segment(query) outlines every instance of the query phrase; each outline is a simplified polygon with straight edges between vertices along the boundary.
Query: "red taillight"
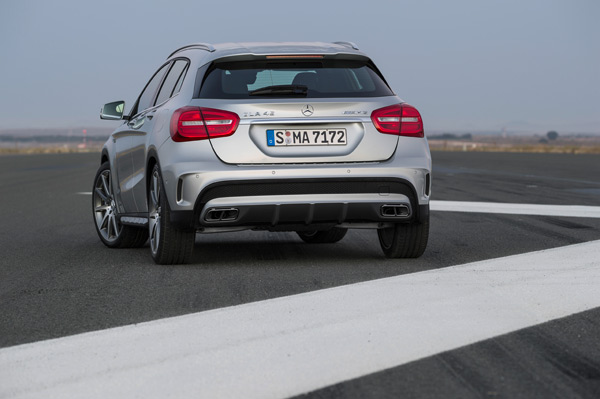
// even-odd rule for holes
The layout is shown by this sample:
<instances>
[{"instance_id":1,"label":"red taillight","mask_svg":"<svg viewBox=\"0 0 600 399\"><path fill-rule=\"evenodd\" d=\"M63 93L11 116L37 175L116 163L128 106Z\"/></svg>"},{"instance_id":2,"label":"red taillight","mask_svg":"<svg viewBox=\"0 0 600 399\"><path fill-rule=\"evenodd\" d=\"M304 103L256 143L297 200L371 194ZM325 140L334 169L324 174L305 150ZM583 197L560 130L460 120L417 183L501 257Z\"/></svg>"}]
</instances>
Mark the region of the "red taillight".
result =
<instances>
[{"instance_id":1,"label":"red taillight","mask_svg":"<svg viewBox=\"0 0 600 399\"><path fill-rule=\"evenodd\" d=\"M205 108L200 108L210 138L229 136L235 132L238 126L240 119L237 114L227 111Z\"/></svg>"},{"instance_id":2,"label":"red taillight","mask_svg":"<svg viewBox=\"0 0 600 399\"><path fill-rule=\"evenodd\" d=\"M204 123L200 112L200 108L196 107L184 107L176 110L172 115L170 127L170 133L173 140L177 142L208 139L208 137Z\"/></svg>"},{"instance_id":3,"label":"red taillight","mask_svg":"<svg viewBox=\"0 0 600 399\"><path fill-rule=\"evenodd\" d=\"M214 109L194 107L189 106L178 109L173 113L170 126L170 133L173 140L179 142L221 137L232 135L236 130L240 120L238 115L232 112Z\"/></svg>"},{"instance_id":4,"label":"red taillight","mask_svg":"<svg viewBox=\"0 0 600 399\"><path fill-rule=\"evenodd\" d=\"M424 137L424 130L421 116L417 109L410 105L406 104L398 104L378 109L372 112L371 117L373 123L380 133L390 134L413 137Z\"/></svg>"}]
</instances>

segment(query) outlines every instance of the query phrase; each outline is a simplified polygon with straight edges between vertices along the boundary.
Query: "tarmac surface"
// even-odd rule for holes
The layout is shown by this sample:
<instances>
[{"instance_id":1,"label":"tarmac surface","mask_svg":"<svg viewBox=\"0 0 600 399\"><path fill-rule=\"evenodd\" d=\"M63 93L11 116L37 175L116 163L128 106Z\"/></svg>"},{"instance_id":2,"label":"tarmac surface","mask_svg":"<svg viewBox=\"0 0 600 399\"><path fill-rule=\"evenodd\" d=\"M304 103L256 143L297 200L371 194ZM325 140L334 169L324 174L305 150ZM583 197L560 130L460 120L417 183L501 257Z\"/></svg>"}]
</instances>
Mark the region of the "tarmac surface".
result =
<instances>
[{"instance_id":1,"label":"tarmac surface","mask_svg":"<svg viewBox=\"0 0 600 399\"><path fill-rule=\"evenodd\" d=\"M581 243L600 239L600 219L569 217L450 212L432 212L429 246L420 259L394 260L384 259L374 230L353 230L338 244L307 245L293 233L243 232L197 236L194 257L190 265L162 267L153 263L149 248L118 250L106 248L96 236L91 213L91 197L82 193L91 191L95 171L99 164L99 154L0 156L0 247L0 348L6 347L292 295L356 283ZM600 307L579 313L306 393L302 397L314 398L417 397L585 397L600 398ZM600 205L600 163L597 155L433 152L433 199L440 201L465 201L553 205Z\"/></svg>"}]
</instances>

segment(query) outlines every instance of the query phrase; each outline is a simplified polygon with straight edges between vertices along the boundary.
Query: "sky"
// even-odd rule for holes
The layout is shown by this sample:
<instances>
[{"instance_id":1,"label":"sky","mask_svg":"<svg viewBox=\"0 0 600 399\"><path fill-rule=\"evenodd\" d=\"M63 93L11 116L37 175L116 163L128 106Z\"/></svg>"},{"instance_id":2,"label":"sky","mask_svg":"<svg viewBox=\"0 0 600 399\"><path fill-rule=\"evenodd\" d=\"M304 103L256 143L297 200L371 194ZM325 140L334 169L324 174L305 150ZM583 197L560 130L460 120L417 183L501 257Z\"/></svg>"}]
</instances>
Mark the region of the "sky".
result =
<instances>
[{"instance_id":1,"label":"sky","mask_svg":"<svg viewBox=\"0 0 600 399\"><path fill-rule=\"evenodd\" d=\"M228 1L174 0L164 1L0 0L0 129L114 127L118 123L99 120L99 110L104 103L120 100L131 106L150 77L172 51L186 44L198 42L291 41L353 41L376 63L397 95L420 110L427 131L450 132L500 131L541 133L554 129L560 133L600 133L600 0L455 0L286 1L282 0Z\"/></svg>"}]
</instances>

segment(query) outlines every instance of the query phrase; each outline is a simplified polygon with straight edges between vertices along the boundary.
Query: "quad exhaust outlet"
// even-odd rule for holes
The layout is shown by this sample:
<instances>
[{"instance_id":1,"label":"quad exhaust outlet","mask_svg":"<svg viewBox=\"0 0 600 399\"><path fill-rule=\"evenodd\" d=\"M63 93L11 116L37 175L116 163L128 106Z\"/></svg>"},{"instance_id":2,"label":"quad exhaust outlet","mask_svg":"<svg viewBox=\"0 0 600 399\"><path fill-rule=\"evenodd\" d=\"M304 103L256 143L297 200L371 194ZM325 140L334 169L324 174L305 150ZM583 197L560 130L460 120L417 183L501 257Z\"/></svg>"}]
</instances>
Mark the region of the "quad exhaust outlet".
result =
<instances>
[{"instance_id":1,"label":"quad exhaust outlet","mask_svg":"<svg viewBox=\"0 0 600 399\"><path fill-rule=\"evenodd\" d=\"M381 205L381 215L384 217L408 217L410 214L410 208L406 205Z\"/></svg>"},{"instance_id":2,"label":"quad exhaust outlet","mask_svg":"<svg viewBox=\"0 0 600 399\"><path fill-rule=\"evenodd\" d=\"M204 219L208 222L231 221L233 221L237 219L239 215L239 208L210 208L206 213Z\"/></svg>"}]
</instances>

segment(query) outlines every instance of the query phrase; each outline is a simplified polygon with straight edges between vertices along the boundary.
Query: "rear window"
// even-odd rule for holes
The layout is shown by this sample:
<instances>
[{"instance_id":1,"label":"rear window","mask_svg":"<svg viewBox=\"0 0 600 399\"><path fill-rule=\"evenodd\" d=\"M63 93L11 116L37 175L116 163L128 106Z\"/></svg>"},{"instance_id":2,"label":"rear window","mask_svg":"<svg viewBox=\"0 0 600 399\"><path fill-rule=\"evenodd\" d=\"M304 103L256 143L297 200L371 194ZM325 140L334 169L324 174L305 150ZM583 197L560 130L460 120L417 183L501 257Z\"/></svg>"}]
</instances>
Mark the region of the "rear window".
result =
<instances>
[{"instance_id":1,"label":"rear window","mask_svg":"<svg viewBox=\"0 0 600 399\"><path fill-rule=\"evenodd\" d=\"M370 97L391 96L393 93L376 71L368 63L351 60L338 60L301 61L297 60L281 61L254 61L216 62L211 65L206 74L199 93L199 98L236 99L273 97L278 98L295 98L299 97L314 98Z\"/></svg>"}]
</instances>

